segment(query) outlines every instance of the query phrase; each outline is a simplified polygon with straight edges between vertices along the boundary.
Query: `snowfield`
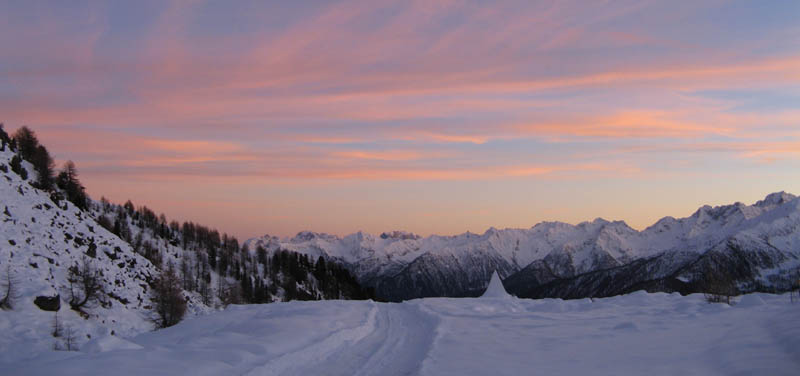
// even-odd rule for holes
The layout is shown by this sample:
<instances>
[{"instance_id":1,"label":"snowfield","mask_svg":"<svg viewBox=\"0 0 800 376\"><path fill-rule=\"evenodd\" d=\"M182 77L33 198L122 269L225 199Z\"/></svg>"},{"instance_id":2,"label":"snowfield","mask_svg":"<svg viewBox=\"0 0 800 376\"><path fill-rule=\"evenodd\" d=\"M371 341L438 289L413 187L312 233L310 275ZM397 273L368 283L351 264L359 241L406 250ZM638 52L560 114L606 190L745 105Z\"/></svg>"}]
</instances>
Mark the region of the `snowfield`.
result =
<instances>
[{"instance_id":1,"label":"snowfield","mask_svg":"<svg viewBox=\"0 0 800 376\"><path fill-rule=\"evenodd\" d=\"M221 312L190 318L174 327L125 339L108 335L91 340L80 352L43 351L31 359L0 363L0 375L72 375L112 373L116 376L152 374L229 375L519 375L523 374L564 375L797 375L800 368L800 304L791 304L788 295L752 294L737 298L737 305L707 304L702 296L639 292L628 295L603 299L565 300L553 299L531 300L508 297L456 298L427 298L398 303L378 303L370 301L333 301L277 303L262 305L232 306ZM0 328L6 315L0 314Z\"/></svg>"}]
</instances>

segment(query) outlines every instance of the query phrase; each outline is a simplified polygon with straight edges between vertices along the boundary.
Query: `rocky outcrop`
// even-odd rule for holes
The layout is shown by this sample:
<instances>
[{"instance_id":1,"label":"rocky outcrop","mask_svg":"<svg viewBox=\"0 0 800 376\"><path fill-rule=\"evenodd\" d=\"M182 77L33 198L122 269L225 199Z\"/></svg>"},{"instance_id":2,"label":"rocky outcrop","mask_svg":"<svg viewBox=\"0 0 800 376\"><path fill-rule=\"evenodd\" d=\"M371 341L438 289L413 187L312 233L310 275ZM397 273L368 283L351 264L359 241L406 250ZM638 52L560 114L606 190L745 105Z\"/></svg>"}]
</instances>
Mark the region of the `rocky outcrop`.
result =
<instances>
[{"instance_id":1,"label":"rocky outcrop","mask_svg":"<svg viewBox=\"0 0 800 376\"><path fill-rule=\"evenodd\" d=\"M44 311L49 311L54 312L59 310L61 306L60 295L54 296L37 296L34 300L34 304L40 309Z\"/></svg>"}]
</instances>

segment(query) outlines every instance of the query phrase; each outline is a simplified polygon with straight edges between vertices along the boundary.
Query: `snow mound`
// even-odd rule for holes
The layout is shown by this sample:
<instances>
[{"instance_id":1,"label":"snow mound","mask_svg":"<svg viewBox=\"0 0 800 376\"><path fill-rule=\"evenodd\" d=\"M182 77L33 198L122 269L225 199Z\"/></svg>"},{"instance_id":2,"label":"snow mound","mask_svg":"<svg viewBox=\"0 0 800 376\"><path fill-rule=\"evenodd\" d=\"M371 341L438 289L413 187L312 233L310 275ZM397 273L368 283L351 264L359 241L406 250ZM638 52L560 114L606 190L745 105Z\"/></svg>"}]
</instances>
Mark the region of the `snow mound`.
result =
<instances>
[{"instance_id":1,"label":"snow mound","mask_svg":"<svg viewBox=\"0 0 800 376\"><path fill-rule=\"evenodd\" d=\"M506 291L499 276L495 270L492 276L488 286L486 290L482 296L484 298L510 298L511 296Z\"/></svg>"},{"instance_id":2,"label":"snow mound","mask_svg":"<svg viewBox=\"0 0 800 376\"><path fill-rule=\"evenodd\" d=\"M83 348L82 350L87 353L98 353L116 350L138 350L143 349L143 347L130 341L112 335L108 335L100 338L89 341Z\"/></svg>"}]
</instances>

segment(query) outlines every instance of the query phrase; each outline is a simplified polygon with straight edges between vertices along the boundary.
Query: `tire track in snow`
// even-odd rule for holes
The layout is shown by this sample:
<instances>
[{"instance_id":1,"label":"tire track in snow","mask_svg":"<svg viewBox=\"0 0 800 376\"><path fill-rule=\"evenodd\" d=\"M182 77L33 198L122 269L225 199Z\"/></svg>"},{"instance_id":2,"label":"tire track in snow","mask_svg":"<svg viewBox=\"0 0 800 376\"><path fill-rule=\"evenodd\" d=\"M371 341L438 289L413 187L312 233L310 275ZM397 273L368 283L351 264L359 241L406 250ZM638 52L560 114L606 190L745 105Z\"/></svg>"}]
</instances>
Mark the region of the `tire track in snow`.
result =
<instances>
[{"instance_id":1,"label":"tire track in snow","mask_svg":"<svg viewBox=\"0 0 800 376\"><path fill-rule=\"evenodd\" d=\"M430 350L438 320L435 316L421 311L416 305L402 304L373 303L365 323L355 328L344 329L334 333L320 342L295 352L283 355L264 365L250 371L246 375L314 375L318 374L333 375L413 375L419 373L420 366Z\"/></svg>"},{"instance_id":2,"label":"tire track in snow","mask_svg":"<svg viewBox=\"0 0 800 376\"><path fill-rule=\"evenodd\" d=\"M328 367L320 368L319 371L327 374L338 375L414 375L419 373L420 368L432 345L438 320L435 316L424 313L414 304L381 304L382 312L378 335L367 337L356 345L339 354L339 361L333 363L333 368Z\"/></svg>"},{"instance_id":3,"label":"tire track in snow","mask_svg":"<svg viewBox=\"0 0 800 376\"><path fill-rule=\"evenodd\" d=\"M261 366L255 368L243 374L248 376L275 375L304 374L299 368L303 368L304 365L317 362L326 359L340 347L356 342L368 335L375 330L376 317L379 310L376 304L373 302L364 324L355 327L338 330L319 342L299 350L282 355Z\"/></svg>"}]
</instances>

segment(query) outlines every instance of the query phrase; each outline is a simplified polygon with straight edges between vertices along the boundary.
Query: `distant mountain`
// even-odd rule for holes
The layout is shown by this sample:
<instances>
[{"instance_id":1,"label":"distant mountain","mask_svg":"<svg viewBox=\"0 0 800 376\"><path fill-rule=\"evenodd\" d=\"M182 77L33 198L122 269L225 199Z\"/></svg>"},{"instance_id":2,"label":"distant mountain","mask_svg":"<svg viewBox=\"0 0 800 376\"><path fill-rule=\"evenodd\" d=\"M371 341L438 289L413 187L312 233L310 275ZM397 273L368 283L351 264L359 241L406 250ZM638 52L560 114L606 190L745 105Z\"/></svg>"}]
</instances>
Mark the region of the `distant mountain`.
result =
<instances>
[{"instance_id":1,"label":"distant mountain","mask_svg":"<svg viewBox=\"0 0 800 376\"><path fill-rule=\"evenodd\" d=\"M557 273L549 262L533 263L506 280L506 286L520 297L554 297L571 298L611 296L639 290L691 293L705 291L704 278L710 274L719 275L728 280L741 292L762 291L786 291L800 280L800 199L785 192L769 194L765 199L750 206L739 203L717 207L703 206L690 217L681 219L665 218L637 235L641 250L636 259L628 263L581 273Z\"/></svg>"},{"instance_id":2,"label":"distant mountain","mask_svg":"<svg viewBox=\"0 0 800 376\"><path fill-rule=\"evenodd\" d=\"M779 191L752 205L739 203L717 207L703 206L689 217L680 219L665 217L643 231L637 231L621 221L610 222L600 218L575 225L558 222L543 222L529 229L489 229L483 235L467 233L455 236L432 236L424 238L405 232L391 232L375 236L361 232L343 237L303 231L289 240L269 236L247 240L250 247L262 246L266 249L287 249L315 257L324 256L344 263L364 285L374 288L378 298L398 300L432 296L478 296L485 289L490 276L495 270L506 279L506 287L514 294L533 297L556 296L564 297L607 296L640 289L689 292L698 290L697 277L710 269L731 275L741 291L769 291L786 289L800 265L800 200L792 194Z\"/></svg>"}]
</instances>

